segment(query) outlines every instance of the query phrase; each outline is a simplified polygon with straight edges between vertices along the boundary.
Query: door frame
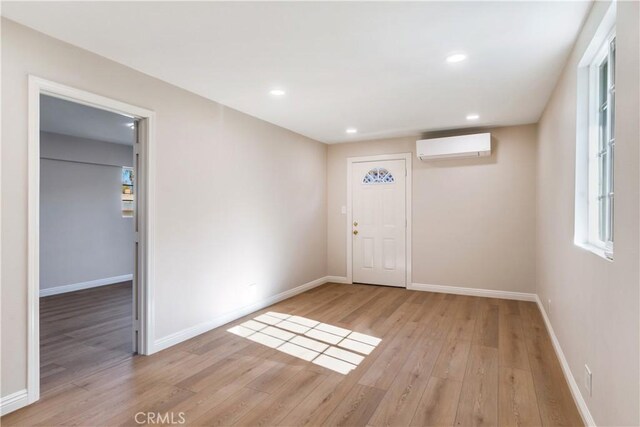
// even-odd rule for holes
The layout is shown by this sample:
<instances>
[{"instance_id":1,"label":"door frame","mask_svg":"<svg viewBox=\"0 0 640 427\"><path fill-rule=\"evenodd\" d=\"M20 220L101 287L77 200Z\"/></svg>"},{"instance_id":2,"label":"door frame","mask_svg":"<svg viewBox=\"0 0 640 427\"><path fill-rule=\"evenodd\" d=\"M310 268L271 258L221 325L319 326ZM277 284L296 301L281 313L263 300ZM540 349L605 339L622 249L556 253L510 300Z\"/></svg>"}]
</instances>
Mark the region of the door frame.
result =
<instances>
[{"instance_id":1,"label":"door frame","mask_svg":"<svg viewBox=\"0 0 640 427\"><path fill-rule=\"evenodd\" d=\"M353 260L352 225L353 221L352 198L352 169L354 163L360 163L390 160L405 160L406 173L405 188L405 196L406 234L405 238L406 252L405 260L406 264L406 289L412 284L412 204L412 165L413 153L398 153L396 154L388 154L354 157L347 158L347 202L346 235L346 252L347 274L346 279L348 283L353 284Z\"/></svg>"},{"instance_id":2,"label":"door frame","mask_svg":"<svg viewBox=\"0 0 640 427\"><path fill-rule=\"evenodd\" d=\"M28 288L27 295L28 313L27 370L27 389L28 405L36 401L40 398L40 360L39 301L40 179L40 95L42 94L109 111L138 119L140 128L139 148L140 160L137 172L137 204L136 221L138 221L137 284L137 308L139 315L138 333L137 354L150 354L154 352L153 345L154 333L153 262L155 203L154 193L155 183L155 112L99 95L29 75L28 80L28 251L27 262Z\"/></svg>"}]
</instances>

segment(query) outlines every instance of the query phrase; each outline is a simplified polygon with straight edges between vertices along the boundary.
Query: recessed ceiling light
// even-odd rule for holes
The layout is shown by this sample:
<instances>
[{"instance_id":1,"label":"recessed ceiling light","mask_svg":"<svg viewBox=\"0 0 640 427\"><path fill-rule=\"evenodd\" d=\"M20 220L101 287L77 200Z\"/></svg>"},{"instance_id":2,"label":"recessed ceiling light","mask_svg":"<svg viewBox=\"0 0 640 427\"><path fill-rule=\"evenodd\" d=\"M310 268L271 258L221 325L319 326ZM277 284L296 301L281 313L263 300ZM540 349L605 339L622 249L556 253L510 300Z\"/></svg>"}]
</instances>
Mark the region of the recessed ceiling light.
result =
<instances>
[{"instance_id":1,"label":"recessed ceiling light","mask_svg":"<svg viewBox=\"0 0 640 427\"><path fill-rule=\"evenodd\" d=\"M269 93L274 96L283 96L287 93L284 90L280 89L272 89Z\"/></svg>"},{"instance_id":2,"label":"recessed ceiling light","mask_svg":"<svg viewBox=\"0 0 640 427\"><path fill-rule=\"evenodd\" d=\"M466 117L467 120L475 120L479 119L479 115L477 114L468 114Z\"/></svg>"},{"instance_id":3,"label":"recessed ceiling light","mask_svg":"<svg viewBox=\"0 0 640 427\"><path fill-rule=\"evenodd\" d=\"M347 128L346 131L347 134L354 134L358 132L356 128Z\"/></svg>"},{"instance_id":4,"label":"recessed ceiling light","mask_svg":"<svg viewBox=\"0 0 640 427\"><path fill-rule=\"evenodd\" d=\"M457 54L452 54L448 56L447 55L446 61L449 63L455 63L463 61L467 58L467 55L462 53L455 53Z\"/></svg>"}]
</instances>

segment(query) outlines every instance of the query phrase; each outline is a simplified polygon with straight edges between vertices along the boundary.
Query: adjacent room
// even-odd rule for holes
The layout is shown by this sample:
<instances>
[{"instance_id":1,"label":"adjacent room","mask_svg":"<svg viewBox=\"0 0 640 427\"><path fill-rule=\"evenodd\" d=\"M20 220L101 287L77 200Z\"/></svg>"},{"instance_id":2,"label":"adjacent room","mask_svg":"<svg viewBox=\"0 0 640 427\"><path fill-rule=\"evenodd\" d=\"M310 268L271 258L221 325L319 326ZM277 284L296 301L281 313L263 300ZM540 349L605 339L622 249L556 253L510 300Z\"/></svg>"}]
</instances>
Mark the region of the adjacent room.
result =
<instances>
[{"instance_id":1,"label":"adjacent room","mask_svg":"<svg viewBox=\"0 0 640 427\"><path fill-rule=\"evenodd\" d=\"M640 426L640 1L277 2L1 1L1 93L0 413L3 426L130 425L249 426Z\"/></svg>"},{"instance_id":2,"label":"adjacent room","mask_svg":"<svg viewBox=\"0 0 640 427\"><path fill-rule=\"evenodd\" d=\"M136 137L135 122L133 118L42 94L40 104L40 266L39 270L40 324L40 374L42 391L51 390L131 357L137 349L132 317L134 296L133 276L135 263L134 194L134 146Z\"/></svg>"}]
</instances>

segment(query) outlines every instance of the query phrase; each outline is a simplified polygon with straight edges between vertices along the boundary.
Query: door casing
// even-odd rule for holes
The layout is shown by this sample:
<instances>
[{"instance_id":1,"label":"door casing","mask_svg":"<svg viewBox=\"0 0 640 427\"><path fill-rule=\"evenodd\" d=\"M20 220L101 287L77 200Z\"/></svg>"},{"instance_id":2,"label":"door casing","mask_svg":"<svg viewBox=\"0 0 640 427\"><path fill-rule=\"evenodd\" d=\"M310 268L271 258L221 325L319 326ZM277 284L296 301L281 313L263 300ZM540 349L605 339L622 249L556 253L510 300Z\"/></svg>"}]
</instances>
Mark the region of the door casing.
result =
<instances>
[{"instance_id":1,"label":"door casing","mask_svg":"<svg viewBox=\"0 0 640 427\"><path fill-rule=\"evenodd\" d=\"M352 170L354 163L371 162L387 160L405 160L407 174L405 184L405 201L406 205L405 209L406 219L406 287L411 286L412 281L412 212L411 208L412 190L412 165L413 153L399 153L397 154L388 154L367 156L353 157L347 158L347 216L345 225L346 245L347 283L353 284L353 256L352 233L353 214L352 179Z\"/></svg>"},{"instance_id":2,"label":"door casing","mask_svg":"<svg viewBox=\"0 0 640 427\"><path fill-rule=\"evenodd\" d=\"M154 199L153 195L154 183L155 112L112 99L30 75L28 82L28 232L27 277L28 283L27 306L27 404L35 403L40 398L40 359L39 302L40 178L40 95L46 95L128 116L138 120L140 124L140 138L136 148L139 155L136 180L138 200L136 205L137 241L137 308L139 316L133 330L138 330L137 353L142 354L150 354L154 352L153 309L153 247Z\"/></svg>"}]
</instances>

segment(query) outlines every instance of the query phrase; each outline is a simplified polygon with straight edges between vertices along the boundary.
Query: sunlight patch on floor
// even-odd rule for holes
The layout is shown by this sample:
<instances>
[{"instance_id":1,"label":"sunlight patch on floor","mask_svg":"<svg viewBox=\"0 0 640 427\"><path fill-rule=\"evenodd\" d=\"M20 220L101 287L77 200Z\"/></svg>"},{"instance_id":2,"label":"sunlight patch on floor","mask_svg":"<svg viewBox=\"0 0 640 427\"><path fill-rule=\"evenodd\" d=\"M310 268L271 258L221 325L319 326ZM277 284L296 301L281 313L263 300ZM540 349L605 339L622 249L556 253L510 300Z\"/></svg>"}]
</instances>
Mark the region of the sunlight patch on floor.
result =
<instances>
[{"instance_id":1,"label":"sunlight patch on floor","mask_svg":"<svg viewBox=\"0 0 640 427\"><path fill-rule=\"evenodd\" d=\"M226 330L231 333L290 355L313 363L343 374L347 374L358 366L375 348L382 339L303 317L274 312L267 312L243 323Z\"/></svg>"}]
</instances>

